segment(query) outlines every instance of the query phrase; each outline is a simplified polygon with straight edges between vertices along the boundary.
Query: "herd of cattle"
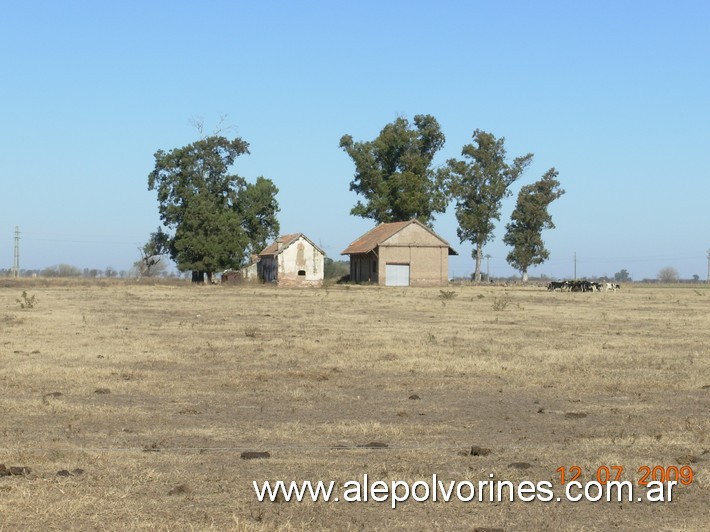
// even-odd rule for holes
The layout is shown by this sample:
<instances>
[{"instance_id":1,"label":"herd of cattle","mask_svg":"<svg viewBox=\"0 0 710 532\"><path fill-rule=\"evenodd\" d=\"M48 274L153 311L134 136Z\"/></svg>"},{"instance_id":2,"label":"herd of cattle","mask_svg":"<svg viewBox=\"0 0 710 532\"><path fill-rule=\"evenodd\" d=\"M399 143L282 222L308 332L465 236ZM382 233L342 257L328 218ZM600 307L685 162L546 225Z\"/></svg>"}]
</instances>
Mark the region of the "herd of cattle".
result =
<instances>
[{"instance_id":1,"label":"herd of cattle","mask_svg":"<svg viewBox=\"0 0 710 532\"><path fill-rule=\"evenodd\" d=\"M575 292L596 292L601 291L605 292L610 291L615 291L620 288L620 284L608 283L601 283L584 280L576 280L572 281L555 281L548 283L547 287L548 291Z\"/></svg>"}]
</instances>

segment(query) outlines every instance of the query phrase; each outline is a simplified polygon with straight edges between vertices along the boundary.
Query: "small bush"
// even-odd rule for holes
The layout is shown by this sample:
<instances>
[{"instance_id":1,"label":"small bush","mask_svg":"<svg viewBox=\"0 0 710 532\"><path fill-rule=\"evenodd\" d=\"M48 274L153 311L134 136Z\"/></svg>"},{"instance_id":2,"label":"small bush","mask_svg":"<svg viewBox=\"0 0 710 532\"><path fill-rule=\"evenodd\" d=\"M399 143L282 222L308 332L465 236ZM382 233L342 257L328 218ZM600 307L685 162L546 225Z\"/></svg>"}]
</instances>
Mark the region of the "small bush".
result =
<instances>
[{"instance_id":1,"label":"small bush","mask_svg":"<svg viewBox=\"0 0 710 532\"><path fill-rule=\"evenodd\" d=\"M449 300L454 299L457 295L458 294L454 291L450 291L440 290L440 293L439 298L443 300Z\"/></svg>"},{"instance_id":2,"label":"small bush","mask_svg":"<svg viewBox=\"0 0 710 532\"><path fill-rule=\"evenodd\" d=\"M506 295L499 298L498 297L494 298L494 301L492 306L493 310L497 312L504 311L507 307L509 305L510 301L509 297Z\"/></svg>"},{"instance_id":3,"label":"small bush","mask_svg":"<svg viewBox=\"0 0 710 532\"><path fill-rule=\"evenodd\" d=\"M15 302L19 303L22 309L29 309L34 308L38 301L35 295L29 296L24 289L21 295Z\"/></svg>"}]
</instances>

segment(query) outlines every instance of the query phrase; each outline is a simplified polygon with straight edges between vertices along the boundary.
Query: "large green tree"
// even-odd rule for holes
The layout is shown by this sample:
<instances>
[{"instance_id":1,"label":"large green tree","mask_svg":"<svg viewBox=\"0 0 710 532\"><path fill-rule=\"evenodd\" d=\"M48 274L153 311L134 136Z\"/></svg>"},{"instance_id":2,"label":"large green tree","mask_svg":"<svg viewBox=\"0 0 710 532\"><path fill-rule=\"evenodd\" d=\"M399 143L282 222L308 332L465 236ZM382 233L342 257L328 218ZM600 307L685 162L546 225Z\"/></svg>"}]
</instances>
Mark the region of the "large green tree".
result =
<instances>
[{"instance_id":1,"label":"large green tree","mask_svg":"<svg viewBox=\"0 0 710 532\"><path fill-rule=\"evenodd\" d=\"M446 176L448 190L457 205L455 211L459 226L456 232L461 242L469 241L473 244L472 254L475 261L474 281L481 282L481 267L484 245L492 239L495 226L494 221L499 220L502 200L510 195L509 186L518 179L532 160L533 155L529 154L515 158L511 164L506 161L505 138L498 139L492 134L478 129L473 132L473 143L465 145L462 149L463 160L450 159L441 173Z\"/></svg>"},{"instance_id":2,"label":"large green tree","mask_svg":"<svg viewBox=\"0 0 710 532\"><path fill-rule=\"evenodd\" d=\"M251 254L256 254L264 249L269 241L273 240L278 236L279 226L276 216L279 211L279 207L276 198L278 190L271 180L260 176L256 180L254 184L247 184L240 195L237 205L237 209L242 219L242 226L245 231L248 242L247 251Z\"/></svg>"},{"instance_id":3,"label":"large green tree","mask_svg":"<svg viewBox=\"0 0 710 532\"><path fill-rule=\"evenodd\" d=\"M504 244L514 247L507 257L508 263L521 273L523 282L527 282L529 267L540 264L549 258L549 252L545 247L542 238L542 231L546 229L553 229L555 226L548 211L549 205L565 193L557 179L558 172L552 167L535 183L522 187L518 195L516 206L511 216L511 222L506 225L507 232L504 238Z\"/></svg>"},{"instance_id":4,"label":"large green tree","mask_svg":"<svg viewBox=\"0 0 710 532\"><path fill-rule=\"evenodd\" d=\"M160 228L151 237L146 249L152 253L168 253L181 271L192 270L193 281L202 282L205 276L211 281L214 272L243 265L250 253L258 249L270 238L278 234L279 226L276 216L279 209L276 197L278 190L270 180L260 176L253 185L230 171L237 157L248 153L248 143L238 138L231 140L218 135L203 138L187 146L166 151L160 150L155 153L155 169L149 174L148 189L157 191L160 216L166 231Z\"/></svg>"},{"instance_id":5,"label":"large green tree","mask_svg":"<svg viewBox=\"0 0 710 532\"><path fill-rule=\"evenodd\" d=\"M340 141L340 146L352 159L355 165L355 176L349 188L364 198L358 201L351 211L352 215L373 219L378 223L404 221L414 218L431 225L434 213L445 212L447 200L440 176L431 166L435 154L444 146L445 138L436 119L430 115L416 115L412 126L406 118L401 117L384 127L374 141L354 142L350 135L344 135Z\"/></svg>"}]
</instances>

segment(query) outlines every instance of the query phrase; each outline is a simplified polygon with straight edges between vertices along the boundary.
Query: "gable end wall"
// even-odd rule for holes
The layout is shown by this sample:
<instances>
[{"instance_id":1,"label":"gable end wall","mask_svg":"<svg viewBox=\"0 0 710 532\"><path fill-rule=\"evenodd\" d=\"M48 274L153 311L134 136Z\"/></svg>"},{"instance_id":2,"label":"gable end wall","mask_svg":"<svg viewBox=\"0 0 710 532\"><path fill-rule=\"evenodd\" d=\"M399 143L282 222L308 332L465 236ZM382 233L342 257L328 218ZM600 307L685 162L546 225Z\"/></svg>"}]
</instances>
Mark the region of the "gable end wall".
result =
<instances>
[{"instance_id":1,"label":"gable end wall","mask_svg":"<svg viewBox=\"0 0 710 532\"><path fill-rule=\"evenodd\" d=\"M291 244L279 254L276 256L278 261L278 275L277 280L279 285L305 285L318 286L322 285L324 277L324 257L322 253L301 236L300 238ZM305 271L305 276L299 276L298 271Z\"/></svg>"}]
</instances>

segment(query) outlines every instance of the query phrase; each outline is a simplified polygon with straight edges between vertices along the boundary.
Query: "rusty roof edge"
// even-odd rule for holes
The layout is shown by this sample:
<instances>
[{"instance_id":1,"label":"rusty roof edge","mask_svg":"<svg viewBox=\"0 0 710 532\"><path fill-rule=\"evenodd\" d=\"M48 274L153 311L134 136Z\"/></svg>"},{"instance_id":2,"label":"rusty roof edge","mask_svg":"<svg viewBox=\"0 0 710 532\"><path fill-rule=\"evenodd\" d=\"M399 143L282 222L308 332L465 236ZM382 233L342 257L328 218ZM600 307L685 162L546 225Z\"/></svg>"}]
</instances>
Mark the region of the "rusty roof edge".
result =
<instances>
[{"instance_id":1,"label":"rusty roof edge","mask_svg":"<svg viewBox=\"0 0 710 532\"><path fill-rule=\"evenodd\" d=\"M378 247L383 242L391 238L404 229L413 223L417 224L443 243L449 250L449 255L458 255L455 249L444 239L427 226L415 218L405 222L389 222L392 223L402 223L401 227L389 234L385 236L369 249L362 251L349 251L358 241L363 240L372 232L376 230L384 224L380 224L371 229L353 241L340 255L347 255L363 253L368 253Z\"/></svg>"},{"instance_id":2,"label":"rusty roof edge","mask_svg":"<svg viewBox=\"0 0 710 532\"><path fill-rule=\"evenodd\" d=\"M284 249L297 239L302 234L298 233L292 233L290 234L280 235L271 243L264 248L259 254L259 256L269 256L278 254L278 244L280 240L284 244Z\"/></svg>"},{"instance_id":3,"label":"rusty roof edge","mask_svg":"<svg viewBox=\"0 0 710 532\"><path fill-rule=\"evenodd\" d=\"M433 236L439 240L448 247L452 250L454 250L449 243L430 228L426 225L421 222L417 219L411 219L410 222L388 237L390 238L412 223L415 223L427 231Z\"/></svg>"},{"instance_id":4,"label":"rusty roof edge","mask_svg":"<svg viewBox=\"0 0 710 532\"><path fill-rule=\"evenodd\" d=\"M267 246L258 256L275 256L281 253L300 238L303 238L322 254L326 257L326 253L317 245L303 233L293 233L291 234L281 235L272 243ZM284 244L281 250L275 249L272 251L267 251L278 243L283 237L288 237L287 241L281 242Z\"/></svg>"},{"instance_id":5,"label":"rusty roof edge","mask_svg":"<svg viewBox=\"0 0 710 532\"><path fill-rule=\"evenodd\" d=\"M341 254L342 255L361 253L367 253L378 247L380 243L396 234L415 220L408 220L410 221L398 222L390 222L378 224L359 237L352 241L349 245ZM403 224L399 228L391 233L385 235L380 240L376 241L374 245L365 251L351 252L348 251L359 241L365 240L370 234L387 225L392 225L394 224Z\"/></svg>"}]
</instances>

